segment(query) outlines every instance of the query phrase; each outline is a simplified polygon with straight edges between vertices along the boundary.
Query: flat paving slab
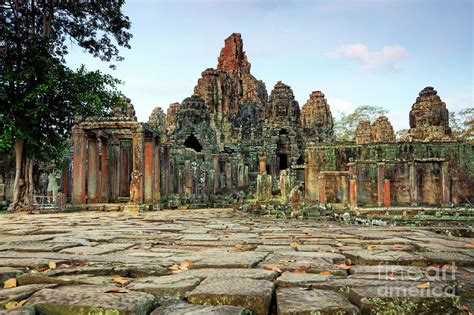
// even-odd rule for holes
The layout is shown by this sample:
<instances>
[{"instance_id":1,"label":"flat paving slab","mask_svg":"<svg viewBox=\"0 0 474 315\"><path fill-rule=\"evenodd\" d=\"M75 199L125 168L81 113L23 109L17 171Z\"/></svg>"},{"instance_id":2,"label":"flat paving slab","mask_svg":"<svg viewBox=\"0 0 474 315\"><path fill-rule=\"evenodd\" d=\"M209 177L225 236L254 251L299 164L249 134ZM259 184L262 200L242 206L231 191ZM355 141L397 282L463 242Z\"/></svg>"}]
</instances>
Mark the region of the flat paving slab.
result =
<instances>
[{"instance_id":1,"label":"flat paving slab","mask_svg":"<svg viewBox=\"0 0 474 315\"><path fill-rule=\"evenodd\" d=\"M222 305L231 305L244 307L249 309L257 315L264 315L269 313L271 300L275 286L272 282L264 280L258 280L242 278L208 278L201 283L198 287L189 293L187 297L189 302L199 304Z\"/></svg>"},{"instance_id":2,"label":"flat paving slab","mask_svg":"<svg viewBox=\"0 0 474 315\"><path fill-rule=\"evenodd\" d=\"M257 216L228 209L197 209L193 210L170 210L132 214L120 212L80 212L31 215L23 213L0 214L0 313L5 303L27 300L26 306L17 310L27 314L51 313L48 306L67 314L87 314L95 306L100 310L109 309L120 314L134 313L143 314L245 314L249 311L272 315L293 310L298 314L334 312L344 314L358 309L362 312L399 313L405 312L458 313L466 309L472 310L474 289L474 238L460 237L439 233L443 228L391 226L380 227L344 224L324 219L288 220ZM450 288L455 295L420 296L436 288ZM3 289L3 281L16 278L16 288ZM416 295L398 296L397 290L413 291ZM330 301L343 301L332 308Z\"/></svg>"},{"instance_id":3,"label":"flat paving slab","mask_svg":"<svg viewBox=\"0 0 474 315\"><path fill-rule=\"evenodd\" d=\"M278 315L298 315L321 314L346 315L359 314L358 308L351 304L348 299L341 294L332 291L300 288L283 288L277 290L276 296L277 296Z\"/></svg>"}]
</instances>

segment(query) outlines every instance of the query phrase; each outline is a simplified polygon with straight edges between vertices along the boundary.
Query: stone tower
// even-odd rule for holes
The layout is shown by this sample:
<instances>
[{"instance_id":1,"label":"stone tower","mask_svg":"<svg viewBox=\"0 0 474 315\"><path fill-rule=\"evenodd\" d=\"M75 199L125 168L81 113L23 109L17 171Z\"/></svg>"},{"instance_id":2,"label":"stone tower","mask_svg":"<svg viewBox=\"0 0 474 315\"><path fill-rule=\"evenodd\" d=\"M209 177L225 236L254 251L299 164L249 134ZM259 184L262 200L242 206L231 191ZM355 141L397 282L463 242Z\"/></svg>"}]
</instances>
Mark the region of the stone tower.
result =
<instances>
[{"instance_id":1,"label":"stone tower","mask_svg":"<svg viewBox=\"0 0 474 315\"><path fill-rule=\"evenodd\" d=\"M225 45L222 49L218 61L217 69L209 68L204 71L195 88L194 93L202 98L208 106L210 112L211 126L216 132L219 145L222 149L225 143L231 143L235 141L233 135L235 126L232 122L239 111L239 108L245 104L252 103L259 107L263 107L267 99L267 92L264 83L256 79L250 72L251 66L243 49L243 42L239 33L234 33L225 40Z\"/></svg>"},{"instance_id":2,"label":"stone tower","mask_svg":"<svg viewBox=\"0 0 474 315\"><path fill-rule=\"evenodd\" d=\"M310 97L306 103L302 108L301 113L301 118L304 136L309 140L312 140L318 142L328 142L334 140L334 126L333 119L328 102L321 91L315 91L310 94Z\"/></svg>"},{"instance_id":3,"label":"stone tower","mask_svg":"<svg viewBox=\"0 0 474 315\"><path fill-rule=\"evenodd\" d=\"M450 140L451 130L449 126L449 112L445 104L437 94L437 91L432 87L425 87L420 93L412 107L409 117L410 125L410 136L412 140L417 141Z\"/></svg>"}]
</instances>

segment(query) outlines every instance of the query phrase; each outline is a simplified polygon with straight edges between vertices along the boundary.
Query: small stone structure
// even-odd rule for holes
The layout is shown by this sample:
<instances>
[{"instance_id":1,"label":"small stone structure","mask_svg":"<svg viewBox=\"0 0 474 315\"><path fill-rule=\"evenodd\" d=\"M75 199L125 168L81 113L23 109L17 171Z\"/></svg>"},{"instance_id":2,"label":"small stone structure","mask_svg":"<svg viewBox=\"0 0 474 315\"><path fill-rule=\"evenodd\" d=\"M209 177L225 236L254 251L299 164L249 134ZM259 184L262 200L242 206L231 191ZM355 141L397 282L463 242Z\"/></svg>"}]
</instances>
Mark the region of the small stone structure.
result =
<instances>
[{"instance_id":1,"label":"small stone structure","mask_svg":"<svg viewBox=\"0 0 474 315\"><path fill-rule=\"evenodd\" d=\"M437 91L432 87L425 87L420 93L412 107L409 118L410 122L410 135L413 141L431 141L450 140L451 132L449 125L449 113L445 104L437 94Z\"/></svg>"},{"instance_id":2,"label":"small stone structure","mask_svg":"<svg viewBox=\"0 0 474 315\"><path fill-rule=\"evenodd\" d=\"M395 133L393 127L390 122L386 116L380 116L372 123L369 121L361 121L356 129L356 134L355 139L357 144L383 143L395 143L396 139Z\"/></svg>"},{"instance_id":3,"label":"small stone structure","mask_svg":"<svg viewBox=\"0 0 474 315\"><path fill-rule=\"evenodd\" d=\"M310 94L310 97L306 103L302 108L301 113L301 118L304 135L307 139L313 140L316 142L330 142L334 140L334 125L331 111L324 94L320 91L315 91Z\"/></svg>"},{"instance_id":4,"label":"small stone structure","mask_svg":"<svg viewBox=\"0 0 474 315\"><path fill-rule=\"evenodd\" d=\"M138 204L160 204L160 139L155 130L145 123L138 123L131 103L129 102L127 109L118 113L113 117L90 117L78 120L71 131L74 145L73 184L72 203L79 205L98 203L119 202L123 201Z\"/></svg>"}]
</instances>

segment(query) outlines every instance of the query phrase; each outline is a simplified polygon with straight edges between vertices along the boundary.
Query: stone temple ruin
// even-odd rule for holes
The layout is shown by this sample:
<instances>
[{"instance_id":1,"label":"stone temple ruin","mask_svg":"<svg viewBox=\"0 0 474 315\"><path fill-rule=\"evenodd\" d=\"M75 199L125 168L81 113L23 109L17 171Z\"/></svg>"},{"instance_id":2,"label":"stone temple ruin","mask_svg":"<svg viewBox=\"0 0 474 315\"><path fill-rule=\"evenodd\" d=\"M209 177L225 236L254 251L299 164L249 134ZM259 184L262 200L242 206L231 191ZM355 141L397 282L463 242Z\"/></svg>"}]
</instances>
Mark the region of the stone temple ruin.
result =
<instances>
[{"instance_id":1,"label":"stone temple ruin","mask_svg":"<svg viewBox=\"0 0 474 315\"><path fill-rule=\"evenodd\" d=\"M90 117L78 122L73 129L74 154L69 193L73 204L80 205L123 202L145 206L160 205L165 208L185 206L200 207L217 207L244 201L265 202L278 198L284 203L302 198L305 204L340 204L348 206L444 206L474 203L474 145L451 138L447 108L432 87L423 88L409 113L410 125L408 142L397 142L392 125L386 117L380 117L374 122L362 122L356 130L356 143L335 143L333 118L324 94L320 91L313 91L301 110L290 86L278 81L268 96L265 84L252 75L240 34L234 33L226 39L218 60L217 67L204 70L194 89L194 94L179 103L171 104L166 113L160 108L153 110L148 123L137 123L132 106L113 117L99 118Z\"/></svg>"}]
</instances>

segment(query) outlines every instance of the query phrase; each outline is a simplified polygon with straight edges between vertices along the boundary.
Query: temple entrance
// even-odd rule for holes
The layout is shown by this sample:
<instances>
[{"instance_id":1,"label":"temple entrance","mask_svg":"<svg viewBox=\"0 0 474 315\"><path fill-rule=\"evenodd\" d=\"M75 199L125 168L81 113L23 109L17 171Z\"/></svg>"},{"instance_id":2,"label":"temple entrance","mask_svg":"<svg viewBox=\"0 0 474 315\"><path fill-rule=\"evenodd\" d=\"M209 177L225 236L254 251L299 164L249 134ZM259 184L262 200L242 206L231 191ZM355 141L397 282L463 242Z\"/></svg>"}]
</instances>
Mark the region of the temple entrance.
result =
<instances>
[{"instance_id":1,"label":"temple entrance","mask_svg":"<svg viewBox=\"0 0 474 315\"><path fill-rule=\"evenodd\" d=\"M279 164L279 170L283 170L288 169L288 155L284 154L278 154Z\"/></svg>"},{"instance_id":2,"label":"temple entrance","mask_svg":"<svg viewBox=\"0 0 474 315\"><path fill-rule=\"evenodd\" d=\"M199 142L197 138L192 134L185 140L184 145L186 147L194 150L197 152L201 152L202 150L202 146Z\"/></svg>"}]
</instances>

